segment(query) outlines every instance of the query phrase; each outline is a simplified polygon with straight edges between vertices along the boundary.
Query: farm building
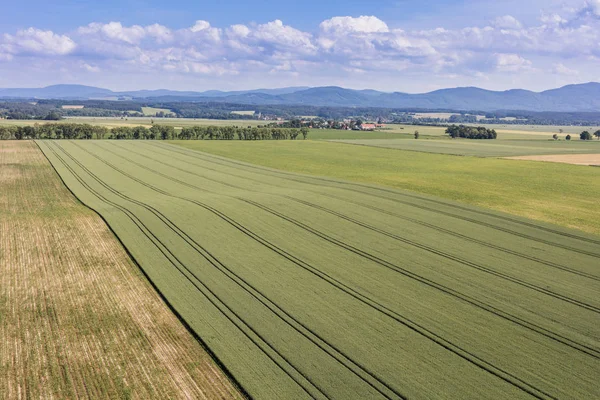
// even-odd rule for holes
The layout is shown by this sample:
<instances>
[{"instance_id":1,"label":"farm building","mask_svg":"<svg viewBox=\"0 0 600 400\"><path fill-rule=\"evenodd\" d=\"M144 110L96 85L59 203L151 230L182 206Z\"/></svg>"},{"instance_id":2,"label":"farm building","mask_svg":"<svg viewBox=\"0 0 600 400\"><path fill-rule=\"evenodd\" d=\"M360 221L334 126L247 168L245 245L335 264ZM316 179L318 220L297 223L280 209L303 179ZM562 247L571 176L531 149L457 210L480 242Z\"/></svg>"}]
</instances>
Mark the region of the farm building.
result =
<instances>
[{"instance_id":1,"label":"farm building","mask_svg":"<svg viewBox=\"0 0 600 400\"><path fill-rule=\"evenodd\" d=\"M361 126L361 130L366 131L372 131L378 128L382 128L385 126L382 124L362 124Z\"/></svg>"}]
</instances>

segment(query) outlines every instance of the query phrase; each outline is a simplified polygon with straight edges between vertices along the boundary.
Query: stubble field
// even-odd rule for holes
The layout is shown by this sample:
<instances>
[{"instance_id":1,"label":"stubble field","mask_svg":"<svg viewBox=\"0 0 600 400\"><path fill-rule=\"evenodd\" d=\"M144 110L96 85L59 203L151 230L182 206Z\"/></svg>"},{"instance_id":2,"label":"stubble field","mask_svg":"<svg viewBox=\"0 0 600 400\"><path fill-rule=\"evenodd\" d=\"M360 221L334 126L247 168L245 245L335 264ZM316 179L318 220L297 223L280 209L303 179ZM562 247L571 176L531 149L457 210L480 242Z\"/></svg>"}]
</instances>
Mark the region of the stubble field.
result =
<instances>
[{"instance_id":1,"label":"stubble field","mask_svg":"<svg viewBox=\"0 0 600 400\"><path fill-rule=\"evenodd\" d=\"M63 184L35 143L31 141L16 142L0 141L0 397L7 399L52 398L143 398L154 399L177 398L241 398L238 391L191 334L164 303L99 216L78 202Z\"/></svg>"}]
</instances>

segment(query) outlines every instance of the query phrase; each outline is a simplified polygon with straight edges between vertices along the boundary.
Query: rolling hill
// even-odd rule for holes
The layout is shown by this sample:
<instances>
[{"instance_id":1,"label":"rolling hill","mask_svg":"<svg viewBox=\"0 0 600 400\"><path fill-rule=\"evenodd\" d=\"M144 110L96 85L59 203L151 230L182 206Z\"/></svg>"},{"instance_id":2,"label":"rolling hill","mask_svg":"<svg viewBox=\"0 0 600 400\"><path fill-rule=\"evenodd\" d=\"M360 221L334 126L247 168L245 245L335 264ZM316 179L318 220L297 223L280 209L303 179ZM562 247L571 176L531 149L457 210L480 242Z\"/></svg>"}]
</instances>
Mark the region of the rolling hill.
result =
<instances>
[{"instance_id":1,"label":"rolling hill","mask_svg":"<svg viewBox=\"0 0 600 400\"><path fill-rule=\"evenodd\" d=\"M389 93L372 90L355 90L332 86L308 88L304 87L296 87L227 92L215 90L202 92L161 90L146 90L122 92L115 92L107 89L78 85L58 85L34 89L0 89L0 98L53 99L108 99L121 98L145 100L182 101L201 101L222 102L255 105L296 105L405 108L469 110L491 111L504 110L583 112L600 111L600 83L591 83L570 85L555 89L539 92L517 89L502 91L494 91L473 87L466 87L443 89L421 94L412 94L397 92Z\"/></svg>"}]
</instances>

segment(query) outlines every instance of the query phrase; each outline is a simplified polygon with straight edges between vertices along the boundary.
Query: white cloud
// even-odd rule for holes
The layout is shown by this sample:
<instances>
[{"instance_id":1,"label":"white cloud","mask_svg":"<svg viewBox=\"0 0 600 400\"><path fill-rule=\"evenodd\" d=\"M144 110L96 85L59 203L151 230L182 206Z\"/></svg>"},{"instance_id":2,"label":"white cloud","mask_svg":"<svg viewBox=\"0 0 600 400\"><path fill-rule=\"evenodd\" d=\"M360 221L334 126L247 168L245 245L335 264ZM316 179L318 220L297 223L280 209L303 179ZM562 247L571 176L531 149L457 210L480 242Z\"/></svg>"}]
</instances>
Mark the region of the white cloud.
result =
<instances>
[{"instance_id":1,"label":"white cloud","mask_svg":"<svg viewBox=\"0 0 600 400\"><path fill-rule=\"evenodd\" d=\"M558 63L554 65L551 71L553 74L570 76L574 76L579 75L579 71L570 68L566 66L562 63Z\"/></svg>"},{"instance_id":2,"label":"white cloud","mask_svg":"<svg viewBox=\"0 0 600 400\"><path fill-rule=\"evenodd\" d=\"M95 72L93 73L100 72L100 68L99 67L88 64L89 63L82 62L81 64L81 68L89 72Z\"/></svg>"},{"instance_id":3,"label":"white cloud","mask_svg":"<svg viewBox=\"0 0 600 400\"><path fill-rule=\"evenodd\" d=\"M58 35L51 31L45 31L33 28L18 31L15 35L4 34L1 47L3 52L14 55L22 54L33 55L65 55L71 53L76 47L75 42L69 37L65 35Z\"/></svg>"},{"instance_id":4,"label":"white cloud","mask_svg":"<svg viewBox=\"0 0 600 400\"><path fill-rule=\"evenodd\" d=\"M334 17L328 20L323 21L320 25L320 29L325 33L330 34L342 35L350 33L380 33L389 32L389 29L386 23L374 16L362 16L355 18L346 16L344 17Z\"/></svg>"},{"instance_id":5,"label":"white cloud","mask_svg":"<svg viewBox=\"0 0 600 400\"><path fill-rule=\"evenodd\" d=\"M518 78L524 72L539 71L539 78L553 79L558 75L594 79L596 69L592 67L600 58L600 0L579 3L579 7L544 13L536 26L525 26L512 15L501 15L490 22L457 28L442 27L422 30L392 29L382 20L374 16L338 16L322 21L315 32L298 29L279 20L258 24L237 24L221 28L199 19L191 26L181 29L173 29L160 24L123 26L120 22L99 23L94 22L70 32L59 34L32 28L12 34L0 34L0 59L4 66L10 64L17 66L19 57L53 56L58 65L62 56L68 55L72 65L66 62L60 68L77 70L81 73L100 72L96 76L123 71L130 74L140 73L160 77L167 76L214 77L244 74L295 76L306 81L322 81L327 84L354 74L376 77L401 78L412 76L427 82L434 79L492 82L499 76ZM565 65L577 65L578 72Z\"/></svg>"},{"instance_id":6,"label":"white cloud","mask_svg":"<svg viewBox=\"0 0 600 400\"><path fill-rule=\"evenodd\" d=\"M92 23L84 27L80 27L77 32L82 35L99 36L110 40L121 41L131 44L138 44L146 35L146 30L142 27L138 25L134 25L130 27L123 27L120 22L111 22L106 24Z\"/></svg>"},{"instance_id":7,"label":"white cloud","mask_svg":"<svg viewBox=\"0 0 600 400\"><path fill-rule=\"evenodd\" d=\"M521 29L522 25L520 21L519 21L514 17L510 15L506 15L504 16L498 17L494 20L493 25L494 27L502 29Z\"/></svg>"},{"instance_id":8,"label":"white cloud","mask_svg":"<svg viewBox=\"0 0 600 400\"><path fill-rule=\"evenodd\" d=\"M496 63L496 68L500 71L504 71L515 72L525 70L530 70L532 63L528 60L516 54L504 54L498 53L494 55Z\"/></svg>"}]
</instances>

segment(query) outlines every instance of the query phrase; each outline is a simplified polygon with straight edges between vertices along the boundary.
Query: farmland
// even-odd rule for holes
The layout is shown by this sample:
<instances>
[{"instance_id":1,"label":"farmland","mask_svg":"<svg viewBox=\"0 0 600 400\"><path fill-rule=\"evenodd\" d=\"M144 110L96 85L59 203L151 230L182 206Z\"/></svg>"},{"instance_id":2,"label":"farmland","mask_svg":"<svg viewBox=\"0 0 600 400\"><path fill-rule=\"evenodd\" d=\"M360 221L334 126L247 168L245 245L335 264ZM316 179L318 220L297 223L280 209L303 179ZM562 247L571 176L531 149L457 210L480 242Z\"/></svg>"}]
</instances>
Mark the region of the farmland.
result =
<instances>
[{"instance_id":1,"label":"farmland","mask_svg":"<svg viewBox=\"0 0 600 400\"><path fill-rule=\"evenodd\" d=\"M525 217L600 234L600 214L597 209L597 195L600 191L600 168L524 161L469 157L459 157L448 155L351 145L330 142L306 141L262 143L256 142L251 143L196 141L172 141L176 145L268 167L319 176L326 175L335 178L408 190L505 212Z\"/></svg>"},{"instance_id":2,"label":"farmland","mask_svg":"<svg viewBox=\"0 0 600 400\"><path fill-rule=\"evenodd\" d=\"M156 116L156 114L160 112L166 114L168 114L172 112L172 110L163 108L147 107L141 107L142 109L142 113L146 116Z\"/></svg>"},{"instance_id":3,"label":"farmland","mask_svg":"<svg viewBox=\"0 0 600 400\"><path fill-rule=\"evenodd\" d=\"M78 202L62 183L41 151L32 141L0 141L0 392L3 399L44 398L143 398L154 399L177 398L241 398L238 392L200 345L164 303L99 216Z\"/></svg>"},{"instance_id":4,"label":"farmland","mask_svg":"<svg viewBox=\"0 0 600 400\"><path fill-rule=\"evenodd\" d=\"M600 372L600 310L599 237L580 232L416 193L356 182L370 179L385 185L435 161L438 168L448 159L489 164L490 168L508 165L529 165L535 173L534 163L491 159L462 158L323 142L257 143L178 142L205 152L154 142L64 141L38 141L38 145L76 196L103 216L154 285L247 390L256 398L599 398L597 377ZM581 167L575 179L553 189L567 195L569 186L587 183L585 197L598 189L589 168ZM322 174L326 171L329 178L313 177L239 162L231 158L250 158L285 169ZM481 173L467 176L484 191L508 178L510 173L484 187L480 183ZM387 162L376 180L368 175ZM412 170L399 174L402 165L412 165ZM228 153L230 159L207 153ZM458 164L467 171L476 164ZM532 189L542 191L543 181Z\"/></svg>"},{"instance_id":5,"label":"farmland","mask_svg":"<svg viewBox=\"0 0 600 400\"><path fill-rule=\"evenodd\" d=\"M345 140L341 142L350 144L405 150L444 154L485 157L504 157L532 155L577 154L600 154L600 141L583 141L523 140L469 140L465 139L445 140L404 140L392 139L388 140L368 139L361 140Z\"/></svg>"}]
</instances>

